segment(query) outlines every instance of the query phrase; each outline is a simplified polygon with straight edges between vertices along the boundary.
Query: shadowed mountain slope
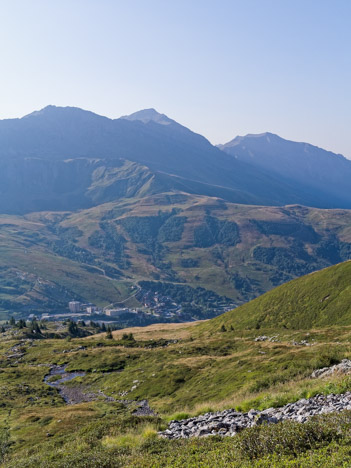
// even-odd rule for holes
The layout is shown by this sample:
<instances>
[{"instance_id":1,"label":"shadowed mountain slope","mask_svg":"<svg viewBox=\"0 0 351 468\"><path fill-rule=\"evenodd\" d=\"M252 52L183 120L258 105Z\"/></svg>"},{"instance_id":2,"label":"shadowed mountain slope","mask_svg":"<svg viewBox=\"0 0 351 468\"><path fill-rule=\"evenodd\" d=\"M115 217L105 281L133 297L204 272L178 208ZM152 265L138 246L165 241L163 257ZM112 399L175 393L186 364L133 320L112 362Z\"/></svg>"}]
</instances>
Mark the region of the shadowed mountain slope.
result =
<instances>
[{"instance_id":1,"label":"shadowed mountain slope","mask_svg":"<svg viewBox=\"0 0 351 468\"><path fill-rule=\"evenodd\" d=\"M331 197L319 188L311 188L306 181L289 180L273 173L270 169L254 167L247 162L234 158L210 144L208 140L150 108L119 119L113 120L76 108L50 106L19 119L0 120L0 155L2 211L18 213L46 209L72 209L66 201L72 199L73 209L95 206L98 202L90 195L103 166L120 180L117 169L123 166L121 159L142 165L136 171L149 171L151 179L161 180L160 184L153 184L148 193L182 190L190 193L217 196L236 203L269 205L300 204L319 207L351 206L351 200L336 193ZM106 199L102 195L104 191L100 190L100 203L130 196L128 191L121 190L119 182L116 192L110 186ZM44 204L41 193L46 193ZM20 182L22 190L15 189Z\"/></svg>"},{"instance_id":2,"label":"shadowed mountain slope","mask_svg":"<svg viewBox=\"0 0 351 468\"><path fill-rule=\"evenodd\" d=\"M301 184L301 186L309 186L310 193L317 191L332 203L336 203L342 207L348 207L351 200L351 161L342 156L309 144L289 141L271 133L263 133L263 134L240 136L225 144L217 146L228 154L232 155L238 161L246 162L256 168L267 170L272 174L288 181L293 184Z\"/></svg>"}]
</instances>

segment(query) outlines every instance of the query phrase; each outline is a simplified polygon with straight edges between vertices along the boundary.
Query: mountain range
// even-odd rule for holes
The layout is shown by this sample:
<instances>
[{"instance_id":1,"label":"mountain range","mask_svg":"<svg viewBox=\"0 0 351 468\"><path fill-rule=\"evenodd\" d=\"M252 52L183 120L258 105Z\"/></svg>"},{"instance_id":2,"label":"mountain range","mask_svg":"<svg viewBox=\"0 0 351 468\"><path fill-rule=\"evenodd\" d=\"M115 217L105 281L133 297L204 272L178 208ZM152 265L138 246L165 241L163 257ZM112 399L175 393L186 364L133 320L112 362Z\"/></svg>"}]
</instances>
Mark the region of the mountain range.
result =
<instances>
[{"instance_id":1,"label":"mountain range","mask_svg":"<svg viewBox=\"0 0 351 468\"><path fill-rule=\"evenodd\" d=\"M351 208L351 195L348 186L351 173L351 162L343 157L306 144L293 143L272 135L240 137L218 149L202 136L195 133L153 109L149 109L113 120L77 108L50 106L19 119L0 120L0 212L18 214L35 211L50 210L68 210L86 208L127 197L141 196L171 191L219 197L227 201L243 204L274 205L299 204L323 208Z\"/></svg>"},{"instance_id":2,"label":"mountain range","mask_svg":"<svg viewBox=\"0 0 351 468\"><path fill-rule=\"evenodd\" d=\"M132 293L136 285L146 291L162 291L183 307L182 320L214 317L231 305L239 305L291 279L351 258L351 196L349 187L351 162L344 157L307 144L290 142L272 134L241 136L218 148L204 138L153 109L148 109L113 120L80 109L49 106L22 118L0 121L0 313L5 319L10 311L19 313L64 311L71 298L103 306L120 302L137 308L143 301Z\"/></svg>"},{"instance_id":3,"label":"mountain range","mask_svg":"<svg viewBox=\"0 0 351 468\"><path fill-rule=\"evenodd\" d=\"M350 161L341 155L327 151L307 143L300 143L286 140L271 133L266 133L255 135L247 135L243 137L237 137L223 145L218 147L240 161L250 164L254 167L266 170L273 175L309 187L311 194L314 190L328 193L331 199L339 197L341 203L341 196L348 200L350 195L351 166Z\"/></svg>"}]
</instances>

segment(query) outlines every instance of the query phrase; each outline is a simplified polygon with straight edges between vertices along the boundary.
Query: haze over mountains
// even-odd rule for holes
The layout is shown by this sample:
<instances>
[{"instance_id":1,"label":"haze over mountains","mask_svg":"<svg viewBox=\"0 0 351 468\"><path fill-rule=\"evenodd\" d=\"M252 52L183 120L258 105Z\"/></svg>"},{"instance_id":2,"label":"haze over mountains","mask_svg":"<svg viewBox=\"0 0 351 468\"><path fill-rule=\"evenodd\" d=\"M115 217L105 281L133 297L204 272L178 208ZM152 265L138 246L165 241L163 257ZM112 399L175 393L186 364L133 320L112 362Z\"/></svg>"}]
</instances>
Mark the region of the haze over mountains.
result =
<instances>
[{"instance_id":1,"label":"haze over mountains","mask_svg":"<svg viewBox=\"0 0 351 468\"><path fill-rule=\"evenodd\" d=\"M251 164L253 167L267 170L272 174L310 187L311 192L315 190L328 193L331 198L339 198L341 193L346 199L350 199L351 161L342 156L306 143L300 143L286 140L272 133L264 133L256 135L247 135L243 137L238 136L231 141L218 147L238 160Z\"/></svg>"},{"instance_id":2,"label":"haze over mountains","mask_svg":"<svg viewBox=\"0 0 351 468\"><path fill-rule=\"evenodd\" d=\"M351 162L340 156L309 145L290 142L273 135L239 137L219 149L210 144L208 140L152 109L145 110L113 120L77 108L48 106L40 111L34 112L20 119L0 120L0 213L22 213L45 210L72 210L89 207L127 197L142 196L166 192L181 192L219 197L227 201L244 204L269 205L299 204L324 208L351 208L351 194L348 188L351 174Z\"/></svg>"},{"instance_id":3,"label":"haze over mountains","mask_svg":"<svg viewBox=\"0 0 351 468\"><path fill-rule=\"evenodd\" d=\"M351 162L341 156L307 144L291 142L272 134L240 136L218 149L203 137L153 109L147 109L113 120L77 108L50 106L21 118L0 121L0 312L28 313L33 310L42 312L64 310L71 298L104 306L126 300L135 286L147 281L144 291L162 291L183 308L178 320L206 318L219 314L230 304L240 304L259 295L284 282L310 272L351 258Z\"/></svg>"}]
</instances>

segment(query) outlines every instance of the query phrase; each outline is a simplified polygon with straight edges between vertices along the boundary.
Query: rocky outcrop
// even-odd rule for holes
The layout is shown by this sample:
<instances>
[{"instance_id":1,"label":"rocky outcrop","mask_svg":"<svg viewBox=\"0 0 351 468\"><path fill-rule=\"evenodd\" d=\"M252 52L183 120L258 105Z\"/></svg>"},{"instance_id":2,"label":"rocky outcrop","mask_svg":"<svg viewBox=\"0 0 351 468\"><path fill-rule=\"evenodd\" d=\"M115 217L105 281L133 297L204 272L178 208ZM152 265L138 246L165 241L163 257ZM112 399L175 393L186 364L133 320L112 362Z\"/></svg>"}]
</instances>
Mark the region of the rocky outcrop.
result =
<instances>
[{"instance_id":1,"label":"rocky outcrop","mask_svg":"<svg viewBox=\"0 0 351 468\"><path fill-rule=\"evenodd\" d=\"M142 400L139 402L130 402L128 403L133 403L137 405L137 409L133 411L133 415L136 416L156 416L156 414L150 407L148 403L148 400Z\"/></svg>"},{"instance_id":2,"label":"rocky outcrop","mask_svg":"<svg viewBox=\"0 0 351 468\"><path fill-rule=\"evenodd\" d=\"M290 403L280 408L270 408L263 411L250 410L249 412L245 413L238 412L233 409L214 413L208 413L204 415L179 421L171 421L168 427L165 431L159 433L160 436L170 439L175 439L195 437L205 437L213 435L228 436L234 436L243 429L262 424L266 424L277 423L288 419L303 423L307 421L312 416L346 410L351 410L351 392L338 395L333 394L326 396L322 395L318 395L309 399L302 399L294 403Z\"/></svg>"},{"instance_id":3,"label":"rocky outcrop","mask_svg":"<svg viewBox=\"0 0 351 468\"><path fill-rule=\"evenodd\" d=\"M255 342L269 341L270 342L279 342L278 337L279 335L274 336L270 337L269 337L265 335L261 335L263 336L259 336L254 339Z\"/></svg>"},{"instance_id":4,"label":"rocky outcrop","mask_svg":"<svg viewBox=\"0 0 351 468\"><path fill-rule=\"evenodd\" d=\"M315 370L311 375L312 378L320 378L332 375L336 373L345 374L350 373L351 371L351 360L347 359L343 359L339 364L334 365L330 367L327 367Z\"/></svg>"}]
</instances>

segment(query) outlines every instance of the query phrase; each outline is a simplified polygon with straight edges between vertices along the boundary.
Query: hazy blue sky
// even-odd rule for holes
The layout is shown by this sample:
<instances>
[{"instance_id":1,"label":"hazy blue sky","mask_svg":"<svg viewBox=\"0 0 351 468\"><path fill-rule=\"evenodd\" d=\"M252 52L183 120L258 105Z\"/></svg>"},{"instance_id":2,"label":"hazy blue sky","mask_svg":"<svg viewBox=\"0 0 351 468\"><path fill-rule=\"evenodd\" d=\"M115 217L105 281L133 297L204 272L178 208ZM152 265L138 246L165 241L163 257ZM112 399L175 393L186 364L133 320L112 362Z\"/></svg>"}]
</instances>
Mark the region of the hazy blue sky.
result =
<instances>
[{"instance_id":1,"label":"hazy blue sky","mask_svg":"<svg viewBox=\"0 0 351 468\"><path fill-rule=\"evenodd\" d=\"M237 135L269 131L290 139L309 142L351 157L351 0L343 0L69 0L0 0L0 118L18 117L49 104L78 106L113 118L151 106L207 137L214 143L225 142Z\"/></svg>"}]
</instances>

